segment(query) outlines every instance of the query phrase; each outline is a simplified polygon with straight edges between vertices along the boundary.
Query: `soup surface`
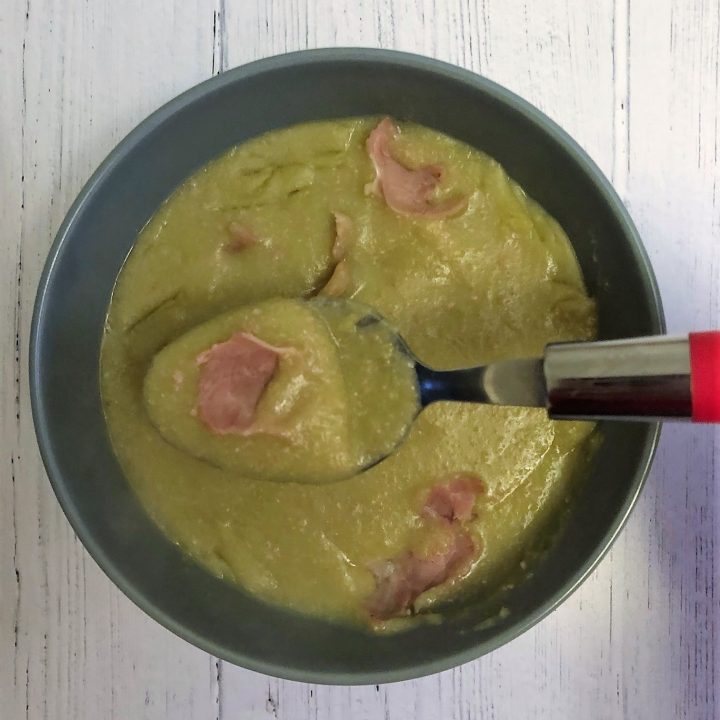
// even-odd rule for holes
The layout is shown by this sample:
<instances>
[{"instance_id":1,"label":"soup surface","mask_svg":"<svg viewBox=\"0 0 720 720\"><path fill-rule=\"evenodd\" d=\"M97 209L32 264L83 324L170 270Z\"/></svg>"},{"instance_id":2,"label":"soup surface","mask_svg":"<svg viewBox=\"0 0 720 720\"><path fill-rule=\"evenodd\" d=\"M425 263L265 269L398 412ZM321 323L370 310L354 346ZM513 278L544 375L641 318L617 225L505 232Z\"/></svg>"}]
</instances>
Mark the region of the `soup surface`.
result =
<instances>
[{"instance_id":1,"label":"soup surface","mask_svg":"<svg viewBox=\"0 0 720 720\"><path fill-rule=\"evenodd\" d=\"M363 416L353 395L366 387L361 363L355 373L338 371L338 357L349 344L332 340L296 300L315 296L351 298L371 306L395 325L422 362L437 368L453 368L540 354L548 341L594 338L597 314L564 231L487 155L426 127L368 118L306 124L272 132L236 147L196 172L162 205L140 235L117 281L100 356L103 400L111 439L126 476L149 513L171 539L212 571L264 599L306 613L383 628L410 614L426 612L463 593L488 594L527 568L527 561L565 506L595 440L591 423L551 422L541 410L444 403L432 404L417 417L405 442L391 457L364 473L339 482L322 482L332 462L358 462L358 447L380 446L406 398L391 393L391 380ZM299 371L280 360L242 426L215 426L201 411L200 378L212 348L240 337L281 352L286 346L319 370L299 389L292 384ZM287 397L302 398L290 425L283 425ZM172 436L183 426L192 439L192 447ZM313 336L302 345L302 328Z\"/></svg>"}]
</instances>

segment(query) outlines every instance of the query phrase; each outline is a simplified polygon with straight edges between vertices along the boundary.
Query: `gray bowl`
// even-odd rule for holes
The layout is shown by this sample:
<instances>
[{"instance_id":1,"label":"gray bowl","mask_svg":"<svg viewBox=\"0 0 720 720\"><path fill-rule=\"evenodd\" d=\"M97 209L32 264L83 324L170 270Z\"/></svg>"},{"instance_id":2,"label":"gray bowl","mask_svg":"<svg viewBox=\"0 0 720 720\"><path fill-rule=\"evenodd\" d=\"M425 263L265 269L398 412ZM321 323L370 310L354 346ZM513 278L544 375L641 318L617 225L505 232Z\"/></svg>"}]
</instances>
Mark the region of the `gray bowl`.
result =
<instances>
[{"instance_id":1,"label":"gray bowl","mask_svg":"<svg viewBox=\"0 0 720 720\"><path fill-rule=\"evenodd\" d=\"M99 393L98 359L104 320L115 279L137 235L161 202L192 172L234 144L273 129L312 120L383 113L431 126L489 153L560 222L572 240L590 290L598 300L601 338L656 334L665 328L653 272L632 222L612 188L588 156L553 122L518 97L482 77L434 60L388 51L337 49L282 55L235 69L191 89L150 116L118 145L88 182L65 219L50 252L38 289L31 334L30 379L33 414L41 453L58 500L86 549L121 590L150 616L191 643L230 662L279 677L322 683L357 684L396 681L432 673L472 660L521 634L562 602L595 567L623 525L647 474L658 436L658 426L604 426L604 444L578 494L559 541L553 545L532 579L513 589L502 602L511 611L493 627L478 628L472 612L456 615L440 626L424 625L394 636L379 636L275 608L212 576L184 556L148 518L125 479L109 444Z\"/></svg>"}]
</instances>

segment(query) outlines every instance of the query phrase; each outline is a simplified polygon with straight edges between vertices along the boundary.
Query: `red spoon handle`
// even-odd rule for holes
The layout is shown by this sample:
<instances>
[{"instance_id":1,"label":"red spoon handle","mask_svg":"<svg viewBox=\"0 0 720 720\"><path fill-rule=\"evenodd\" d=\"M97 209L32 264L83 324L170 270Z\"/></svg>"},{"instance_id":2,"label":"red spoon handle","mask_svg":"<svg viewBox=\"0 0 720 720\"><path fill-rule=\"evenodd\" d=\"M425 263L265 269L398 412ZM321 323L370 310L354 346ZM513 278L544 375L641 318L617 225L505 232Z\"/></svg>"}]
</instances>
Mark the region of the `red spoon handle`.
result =
<instances>
[{"instance_id":1,"label":"red spoon handle","mask_svg":"<svg viewBox=\"0 0 720 720\"><path fill-rule=\"evenodd\" d=\"M691 373L692 407L692 418L693 422L710 423L720 422L720 331L691 333L689 337Z\"/></svg>"}]
</instances>

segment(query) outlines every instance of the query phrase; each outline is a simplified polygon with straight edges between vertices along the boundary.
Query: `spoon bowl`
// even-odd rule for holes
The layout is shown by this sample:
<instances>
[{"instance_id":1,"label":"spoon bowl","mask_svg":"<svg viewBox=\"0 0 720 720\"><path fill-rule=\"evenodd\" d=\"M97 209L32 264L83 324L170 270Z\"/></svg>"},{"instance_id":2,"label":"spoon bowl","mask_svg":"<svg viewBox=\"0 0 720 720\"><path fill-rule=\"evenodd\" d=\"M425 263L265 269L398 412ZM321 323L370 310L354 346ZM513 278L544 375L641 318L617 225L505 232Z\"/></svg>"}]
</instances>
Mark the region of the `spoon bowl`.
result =
<instances>
[{"instance_id":1,"label":"spoon bowl","mask_svg":"<svg viewBox=\"0 0 720 720\"><path fill-rule=\"evenodd\" d=\"M239 477L276 482L290 482L317 485L346 479L372 466L392 453L405 437L420 407L414 359L397 332L374 311L358 303L320 297L307 301L278 298L224 313L189 330L156 353L143 382L143 399L148 418L165 440L185 453Z\"/></svg>"}]
</instances>

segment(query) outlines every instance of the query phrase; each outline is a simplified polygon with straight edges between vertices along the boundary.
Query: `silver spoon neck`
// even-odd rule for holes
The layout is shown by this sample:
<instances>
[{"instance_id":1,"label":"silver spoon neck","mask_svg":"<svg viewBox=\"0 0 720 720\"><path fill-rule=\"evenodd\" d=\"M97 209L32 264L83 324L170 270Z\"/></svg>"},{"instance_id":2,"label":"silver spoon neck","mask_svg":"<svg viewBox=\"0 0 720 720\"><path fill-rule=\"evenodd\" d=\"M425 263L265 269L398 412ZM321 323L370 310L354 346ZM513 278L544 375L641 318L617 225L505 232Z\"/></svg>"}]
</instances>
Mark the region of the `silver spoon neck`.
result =
<instances>
[{"instance_id":1,"label":"silver spoon neck","mask_svg":"<svg viewBox=\"0 0 720 720\"><path fill-rule=\"evenodd\" d=\"M543 370L546 384L548 412L552 418L605 418L635 420L689 419L692 414L691 368L688 336L676 337L656 336L608 341L552 344L546 348Z\"/></svg>"},{"instance_id":2,"label":"silver spoon neck","mask_svg":"<svg viewBox=\"0 0 720 720\"><path fill-rule=\"evenodd\" d=\"M558 343L546 346L544 357L503 361L484 366L439 372L416 362L422 406L441 400L487 403L501 405L546 408L551 417L561 419L618 419L651 421L672 418L690 418L692 414L692 399L690 373L690 354L688 336L636 338L610 341Z\"/></svg>"}]
</instances>

